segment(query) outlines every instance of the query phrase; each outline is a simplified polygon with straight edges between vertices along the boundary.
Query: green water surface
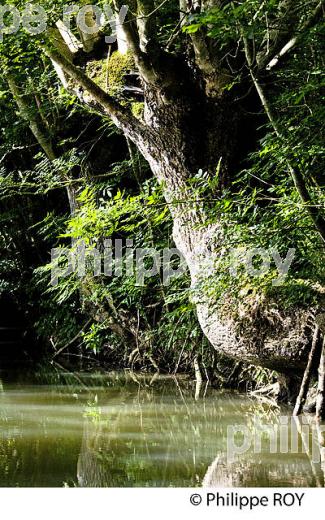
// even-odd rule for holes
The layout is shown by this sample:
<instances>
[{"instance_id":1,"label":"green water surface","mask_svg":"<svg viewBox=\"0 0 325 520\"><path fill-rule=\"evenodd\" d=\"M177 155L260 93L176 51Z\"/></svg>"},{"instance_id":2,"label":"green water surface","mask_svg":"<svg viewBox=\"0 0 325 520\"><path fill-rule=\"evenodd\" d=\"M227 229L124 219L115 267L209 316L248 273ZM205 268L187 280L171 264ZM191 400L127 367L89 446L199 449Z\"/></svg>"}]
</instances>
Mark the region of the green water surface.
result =
<instances>
[{"instance_id":1,"label":"green water surface","mask_svg":"<svg viewBox=\"0 0 325 520\"><path fill-rule=\"evenodd\" d=\"M315 486L324 483L320 465L311 463L298 438L298 450L289 449L287 453L271 453L267 436L261 434L261 447L258 454L253 445L244 453L229 461L229 426L244 425L251 434L256 433L261 422L276 432L281 417L290 417L290 409L280 409L267 402L262 402L234 392L224 392L209 388L201 390L201 396L195 398L195 384L182 378L144 376L127 373L95 374L69 373L57 368L52 373L37 373L0 371L0 486L93 487L173 486ZM236 442L242 442L240 434Z\"/></svg>"}]
</instances>

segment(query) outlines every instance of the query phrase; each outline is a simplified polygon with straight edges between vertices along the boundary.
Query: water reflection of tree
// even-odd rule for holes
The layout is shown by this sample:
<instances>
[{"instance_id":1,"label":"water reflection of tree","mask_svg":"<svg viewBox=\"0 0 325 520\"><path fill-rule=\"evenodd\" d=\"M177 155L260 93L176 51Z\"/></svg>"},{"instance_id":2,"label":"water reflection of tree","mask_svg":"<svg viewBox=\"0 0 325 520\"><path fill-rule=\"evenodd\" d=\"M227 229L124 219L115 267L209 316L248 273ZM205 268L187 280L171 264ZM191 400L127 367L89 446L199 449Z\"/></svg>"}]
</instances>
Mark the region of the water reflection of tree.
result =
<instances>
[{"instance_id":1,"label":"water reflection of tree","mask_svg":"<svg viewBox=\"0 0 325 520\"><path fill-rule=\"evenodd\" d=\"M73 395L79 404L79 409L82 414L88 400L94 403L83 420L84 427L77 467L78 480L75 484L81 486L193 486L197 485L222 486L290 485L303 486L324 485L323 471L319 464L308 464L308 456L302 455L282 458L281 454L272 456L247 453L231 464L225 459L227 426L243 422L253 433L258 421L264 424L276 425L281 415L291 414L288 409L281 410L269 401L262 402L225 391L216 393L210 387L198 398L194 383L189 380L116 373L104 376L100 374L71 374L58 367L46 380L55 396L62 396L63 403L69 403ZM0 448L0 484L9 485L42 485L46 477L54 485L60 485L64 478L70 478L71 468L75 468L80 438L78 429L78 446L74 449L76 439L67 437L63 429L51 439L51 453L48 436L39 433L27 446L24 431L19 436L7 422L9 411L2 405L0 413L6 435L1 437ZM76 424L80 425L79 410ZM94 401L97 393L99 402ZM301 442L306 442L302 435Z\"/></svg>"},{"instance_id":2,"label":"water reflection of tree","mask_svg":"<svg viewBox=\"0 0 325 520\"><path fill-rule=\"evenodd\" d=\"M160 486L198 484L204 472L206 461L197 462L196 452L200 444L200 439L206 437L212 424L217 438L219 434L217 423L212 419L217 410L216 404L206 412L202 412L202 403L196 403L193 398L193 387L183 383L182 396L175 394L174 382L170 380L164 382L139 379L134 375L129 375L137 385L137 390L129 393L125 398L124 405L118 407L119 411L115 413L114 408L103 410L99 420L86 419L82 446L78 466L78 482L84 486L130 486L154 483ZM191 446L191 453L186 452L187 446ZM188 404L184 407L184 399L188 399ZM199 416L201 420L194 420ZM201 446L200 451L204 451Z\"/></svg>"},{"instance_id":3,"label":"water reflection of tree","mask_svg":"<svg viewBox=\"0 0 325 520\"><path fill-rule=\"evenodd\" d=\"M315 425L308 423L313 427L306 432L301 426L301 419L295 418L288 415L288 432L296 428L294 435L297 435L298 447L298 453L292 453L292 458L288 458L285 453L276 453L277 461L272 463L271 454L267 465L264 458L259 454L246 453L241 455L235 460L229 462L224 454L219 453L209 466L202 482L203 487L254 487L259 483L264 486L318 487L324 487L324 465L319 462L315 462L314 458L320 457L322 448L319 447ZM287 410L282 410L274 403L266 400L261 404L254 400L247 411L247 420L246 424L252 435L262 424L280 426L280 417L288 414ZM264 443L268 446L269 438L265 438ZM279 436L276 444L279 446ZM288 453L290 454L290 440ZM312 446L315 451L312 453Z\"/></svg>"},{"instance_id":4,"label":"water reflection of tree","mask_svg":"<svg viewBox=\"0 0 325 520\"><path fill-rule=\"evenodd\" d=\"M80 486L143 486L147 485L168 486L208 485L225 486L254 486L258 485L315 486L315 477L308 467L307 455L299 455L286 458L281 462L281 454L268 459L265 451L262 456L249 453L238 461L229 464L224 456L226 452L226 427L240 419L253 430L256 426L256 417L268 424L276 424L280 413L279 409L268 403L258 403L255 399L247 400L235 394L227 394L214 401L210 399L195 400L195 387L175 381L178 395L171 391L170 384L165 385L161 384L150 386L150 381L134 379L138 386L137 392L132 391L126 394L124 401L117 406L103 407L100 417L96 420L88 417L85 421L83 440L78 463L78 481Z\"/></svg>"}]
</instances>

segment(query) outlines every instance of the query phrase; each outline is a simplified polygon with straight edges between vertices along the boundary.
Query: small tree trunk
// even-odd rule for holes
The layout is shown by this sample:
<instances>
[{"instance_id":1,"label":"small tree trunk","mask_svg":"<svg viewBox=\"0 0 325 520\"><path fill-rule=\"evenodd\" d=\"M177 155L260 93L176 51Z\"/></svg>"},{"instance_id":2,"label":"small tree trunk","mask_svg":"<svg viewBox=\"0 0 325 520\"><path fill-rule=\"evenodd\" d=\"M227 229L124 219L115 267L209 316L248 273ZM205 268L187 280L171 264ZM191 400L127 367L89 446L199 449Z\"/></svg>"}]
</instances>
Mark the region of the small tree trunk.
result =
<instances>
[{"instance_id":1,"label":"small tree trunk","mask_svg":"<svg viewBox=\"0 0 325 520\"><path fill-rule=\"evenodd\" d=\"M6 77L9 88L18 107L22 117L29 125L30 129L39 145L41 147L49 161L52 162L57 158L53 145L52 140L47 128L44 125L38 109L34 104L30 96L27 96L21 93L21 89L18 85L14 75L7 75ZM77 205L75 193L73 187L67 185L67 193L71 214L72 216L75 212Z\"/></svg>"},{"instance_id":2,"label":"small tree trunk","mask_svg":"<svg viewBox=\"0 0 325 520\"><path fill-rule=\"evenodd\" d=\"M84 29L78 23L78 28L81 40L82 40L83 48L86 53L89 53L93 51L96 45L100 40L100 28L101 30L100 22L97 18L95 9L93 5L88 5L83 8L89 7L84 14L83 22L89 29L85 31L81 30Z\"/></svg>"},{"instance_id":3,"label":"small tree trunk","mask_svg":"<svg viewBox=\"0 0 325 520\"><path fill-rule=\"evenodd\" d=\"M309 355L307 365L304 374L299 393L296 402L293 414L295 416L299 415L305 402L312 373L312 369L314 365L314 362L317 352L319 332L319 328L316 324L313 338L312 345Z\"/></svg>"}]
</instances>

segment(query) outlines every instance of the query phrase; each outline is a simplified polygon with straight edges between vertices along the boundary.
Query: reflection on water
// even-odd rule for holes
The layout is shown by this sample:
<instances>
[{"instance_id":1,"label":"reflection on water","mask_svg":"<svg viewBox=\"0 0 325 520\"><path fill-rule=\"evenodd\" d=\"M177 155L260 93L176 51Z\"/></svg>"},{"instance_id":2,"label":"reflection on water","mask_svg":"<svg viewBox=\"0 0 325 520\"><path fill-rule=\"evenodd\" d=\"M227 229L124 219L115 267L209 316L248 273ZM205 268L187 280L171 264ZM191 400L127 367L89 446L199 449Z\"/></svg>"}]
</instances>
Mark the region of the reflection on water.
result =
<instances>
[{"instance_id":1,"label":"reflection on water","mask_svg":"<svg viewBox=\"0 0 325 520\"><path fill-rule=\"evenodd\" d=\"M316 465L312 465L307 455L300 449L298 454L269 453L267 438L262 443L262 453L254 454L251 450L229 464L226 459L227 439L227 426L242 423L253 429L257 415L272 426L276 425L280 415L289 414L286 410L280 410L267 403L262 404L245 396L208 389L204 397L195 400L195 386L185 380L159 377L152 381L147 377L116 373L105 375L66 374L56 373L14 379L3 373L0 388L0 486L176 486L314 486L323 484L321 469Z\"/></svg>"}]
</instances>

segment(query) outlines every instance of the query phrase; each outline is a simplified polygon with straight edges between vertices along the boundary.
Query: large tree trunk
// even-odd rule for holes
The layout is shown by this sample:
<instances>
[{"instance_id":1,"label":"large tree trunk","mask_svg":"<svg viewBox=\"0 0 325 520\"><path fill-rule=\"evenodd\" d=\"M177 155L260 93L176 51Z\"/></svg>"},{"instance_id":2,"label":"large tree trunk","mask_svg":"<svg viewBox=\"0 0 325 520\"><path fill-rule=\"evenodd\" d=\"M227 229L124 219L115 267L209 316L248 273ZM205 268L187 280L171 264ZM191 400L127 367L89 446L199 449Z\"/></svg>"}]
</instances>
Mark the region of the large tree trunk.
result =
<instances>
[{"instance_id":1,"label":"large tree trunk","mask_svg":"<svg viewBox=\"0 0 325 520\"><path fill-rule=\"evenodd\" d=\"M196 66L191 68L185 60L161 50L151 30L154 3L150 0L144 2L139 0L136 4L142 13L150 13L150 25L142 16L140 31L131 15L124 27L127 43L134 57L143 83L145 101L144 122L137 120L111 97L94 84L82 71L56 52L47 49L48 55L64 69L66 73L89 93L94 103L107 113L128 138L132 140L149 163L153 173L162 185L174 222L173 233L175 244L184 256L190 272L193 292L197 307L197 315L203 331L214 347L227 355L283 372L291 373L304 369L311 341L314 318L313 312L299 308L290 311L282 310L276 303L256 297L249 314L233 316L228 312L220 310L216 297L210 296L202 288L202 282L208 282L211 275L211 266L220 259L220 251L227 247L221 222L210 225L202 203L198 200L189 180L201 169L213 177L219 164L220 170L217 193L227 186L236 167L233 157L238 158L237 147L244 136L240 135L238 106L223 87L229 79L213 57L211 50L202 34L195 33L192 37ZM120 1L115 0L116 7L121 8ZM148 30L151 38L148 46ZM211 199L217 194L211 192ZM219 2L211 0L212 5Z\"/></svg>"},{"instance_id":2,"label":"large tree trunk","mask_svg":"<svg viewBox=\"0 0 325 520\"><path fill-rule=\"evenodd\" d=\"M231 115L231 107L226 99L214 100L218 107L211 113L216 115L220 122L209 128L207 118L201 116L209 111L209 102L201 105L196 101L198 109L201 113L200 119L190 108L191 103L185 105L183 100L174 99L171 104L154 101L152 94L146 108L146 122L159 136L155 152L148 146L142 145L142 151L156 176L165 188L165 195L173 217L173 237L176 245L183 255L191 274L192 289L197 306L197 315L203 331L213 346L225 354L245 361L288 373L303 369L309 348L313 318L312 312L296 309L290 313L283 311L272 302L256 301L251 316L244 316L241 321L217 310L217 301L212 297L207 296L200 288L211 275L211 266L216 266L220 256L220 250L227 246L221 224L205 225L205 216L201 203L194 200L195 196L187 180L197 172L199 165L213 172L212 165L217 164L219 159L223 157L223 183L227 182L231 168L230 157L236 143L235 138L234 125L237 118L236 114ZM222 114L228 114L228 121Z\"/></svg>"}]
</instances>

